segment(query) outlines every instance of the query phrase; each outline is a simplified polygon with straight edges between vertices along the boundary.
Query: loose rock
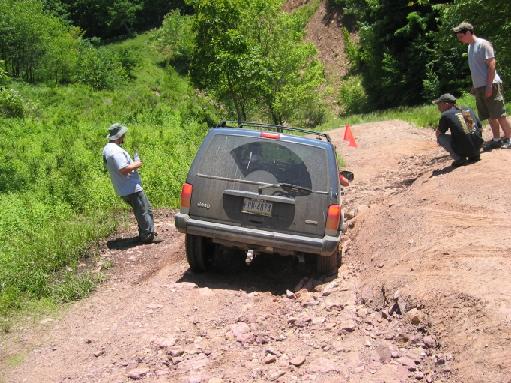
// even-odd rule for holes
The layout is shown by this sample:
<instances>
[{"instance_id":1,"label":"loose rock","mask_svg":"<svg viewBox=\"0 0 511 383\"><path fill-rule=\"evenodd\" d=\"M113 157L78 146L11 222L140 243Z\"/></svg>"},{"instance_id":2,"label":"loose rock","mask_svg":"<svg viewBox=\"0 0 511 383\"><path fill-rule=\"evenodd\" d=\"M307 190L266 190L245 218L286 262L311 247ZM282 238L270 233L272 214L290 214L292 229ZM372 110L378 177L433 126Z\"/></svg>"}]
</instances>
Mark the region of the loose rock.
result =
<instances>
[{"instance_id":1,"label":"loose rock","mask_svg":"<svg viewBox=\"0 0 511 383\"><path fill-rule=\"evenodd\" d=\"M301 366L305 361L305 357L303 355L299 355L294 357L290 360L290 364L294 365L295 366Z\"/></svg>"},{"instance_id":2,"label":"loose rock","mask_svg":"<svg viewBox=\"0 0 511 383\"><path fill-rule=\"evenodd\" d=\"M140 368L136 368L128 372L128 377L133 380L139 380L141 379L148 374L149 370L150 369L142 367Z\"/></svg>"}]
</instances>

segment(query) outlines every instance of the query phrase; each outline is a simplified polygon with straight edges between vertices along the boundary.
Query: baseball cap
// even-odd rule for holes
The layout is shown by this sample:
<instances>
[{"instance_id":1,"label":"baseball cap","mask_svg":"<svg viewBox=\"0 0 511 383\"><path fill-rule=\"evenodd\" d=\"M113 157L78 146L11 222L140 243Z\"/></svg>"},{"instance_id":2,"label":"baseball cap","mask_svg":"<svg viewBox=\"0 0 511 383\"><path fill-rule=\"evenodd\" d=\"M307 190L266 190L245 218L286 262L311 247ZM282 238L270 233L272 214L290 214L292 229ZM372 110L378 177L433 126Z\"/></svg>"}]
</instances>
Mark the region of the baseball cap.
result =
<instances>
[{"instance_id":1,"label":"baseball cap","mask_svg":"<svg viewBox=\"0 0 511 383\"><path fill-rule=\"evenodd\" d=\"M444 102L454 104L456 103L456 97L449 93L445 93L447 94L443 94L438 98L432 101L433 104L437 104L441 102Z\"/></svg>"}]
</instances>

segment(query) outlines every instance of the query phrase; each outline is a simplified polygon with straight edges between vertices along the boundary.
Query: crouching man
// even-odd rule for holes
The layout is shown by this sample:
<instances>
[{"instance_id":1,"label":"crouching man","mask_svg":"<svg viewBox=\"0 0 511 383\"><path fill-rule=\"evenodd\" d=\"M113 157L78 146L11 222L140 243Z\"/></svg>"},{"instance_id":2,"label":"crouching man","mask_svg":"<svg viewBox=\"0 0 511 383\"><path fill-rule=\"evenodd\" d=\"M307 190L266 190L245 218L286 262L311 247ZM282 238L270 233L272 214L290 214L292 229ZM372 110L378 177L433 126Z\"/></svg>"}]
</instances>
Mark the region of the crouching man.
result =
<instances>
[{"instance_id":1,"label":"crouching man","mask_svg":"<svg viewBox=\"0 0 511 383\"><path fill-rule=\"evenodd\" d=\"M480 160L480 149L483 142L482 135L482 126L479 120L473 111L469 108L461 108L456 105L456 98L452 95L448 93L442 95L437 99L432 102L437 105L441 115L438 127L435 132L438 144L448 151L454 161L451 166L457 167ZM450 130L450 134L446 133Z\"/></svg>"}]
</instances>

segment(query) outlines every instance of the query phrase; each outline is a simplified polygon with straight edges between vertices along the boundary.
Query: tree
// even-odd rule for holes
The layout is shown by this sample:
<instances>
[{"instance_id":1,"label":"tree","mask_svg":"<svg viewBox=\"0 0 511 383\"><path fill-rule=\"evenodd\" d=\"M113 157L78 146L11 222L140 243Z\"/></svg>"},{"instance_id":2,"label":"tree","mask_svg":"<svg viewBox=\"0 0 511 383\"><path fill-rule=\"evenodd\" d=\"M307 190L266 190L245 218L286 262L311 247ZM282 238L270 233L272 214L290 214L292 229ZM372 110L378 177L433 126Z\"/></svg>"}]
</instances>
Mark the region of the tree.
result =
<instances>
[{"instance_id":1,"label":"tree","mask_svg":"<svg viewBox=\"0 0 511 383\"><path fill-rule=\"evenodd\" d=\"M137 13L136 30L142 31L161 26L165 15L167 15L170 11L175 9L180 11L183 14L189 14L192 9L185 5L185 0L142 0L142 9Z\"/></svg>"},{"instance_id":2,"label":"tree","mask_svg":"<svg viewBox=\"0 0 511 383\"><path fill-rule=\"evenodd\" d=\"M81 33L77 28L71 27L57 17L46 13L43 8L43 4L38 0L5 0L0 2L0 59L4 59L8 72L14 77L20 77L31 82L42 80L53 80L57 82L69 80L77 55L78 45Z\"/></svg>"},{"instance_id":3,"label":"tree","mask_svg":"<svg viewBox=\"0 0 511 383\"><path fill-rule=\"evenodd\" d=\"M238 120L246 120L250 112L264 109L274 123L279 124L292 119L303 118L308 107L320 104L318 88L324 79L321 65L315 57L315 48L302 42L303 31L299 29L293 17L280 11L281 2L276 0L270 1L257 0L249 2L238 0L198 0L193 2L196 15L195 22L197 37L197 46L192 59L192 78L200 86L215 93L221 100L234 107Z\"/></svg>"},{"instance_id":4,"label":"tree","mask_svg":"<svg viewBox=\"0 0 511 383\"><path fill-rule=\"evenodd\" d=\"M369 19L361 22L360 39L359 69L363 77L363 83L369 98L369 102L373 107L380 108L392 106L418 104L430 97L430 93L436 91L431 89L431 85L425 90L423 80L427 75L429 66L435 50L433 35L437 29L436 13L427 0L411 2L407 0L380 0L377 5L373 4L372 12L368 13Z\"/></svg>"},{"instance_id":5,"label":"tree","mask_svg":"<svg viewBox=\"0 0 511 383\"><path fill-rule=\"evenodd\" d=\"M111 38L120 35L130 35L133 31L133 27L136 21L137 13L142 9L142 0L61 0L67 10L73 23L85 31L86 36L93 37Z\"/></svg>"},{"instance_id":6,"label":"tree","mask_svg":"<svg viewBox=\"0 0 511 383\"><path fill-rule=\"evenodd\" d=\"M154 38L155 44L158 50L166 57L167 65L169 64L171 59L182 57L190 57L195 47L195 37L192 23L193 21L191 16L182 16L178 9L172 11L165 16L161 27L156 32Z\"/></svg>"},{"instance_id":7,"label":"tree","mask_svg":"<svg viewBox=\"0 0 511 383\"><path fill-rule=\"evenodd\" d=\"M456 52L458 61L463 61L458 66L458 76L462 75L467 80L469 73L466 58L461 57L461 53L466 51L466 46L462 46L452 34L452 28L457 25L462 21L468 21L474 25L476 35L484 38L490 41L495 48L497 63L497 71L506 83L511 83L511 41L509 37L511 29L511 20L509 16L511 13L511 2L507 1L491 0L454 0L454 1L439 5L438 8L441 16L440 21L439 45L445 47L451 51ZM511 91L508 85L505 89L507 97L511 97ZM450 66L451 63L448 58L443 62Z\"/></svg>"},{"instance_id":8,"label":"tree","mask_svg":"<svg viewBox=\"0 0 511 383\"><path fill-rule=\"evenodd\" d=\"M491 41L495 48L499 73L505 82L511 80L511 40L509 40L511 3L497 0L394 0L329 0L342 7L345 13L355 15L358 22L359 41L358 48L350 54L356 71L360 73L369 98L370 105L374 108L414 104L427 101L440 93L447 92L458 94L469 89L470 85L468 64L465 55L466 47L459 43L453 35L452 28L464 20L470 21L475 27L476 34ZM507 95L511 93L506 87Z\"/></svg>"},{"instance_id":9,"label":"tree","mask_svg":"<svg viewBox=\"0 0 511 383\"><path fill-rule=\"evenodd\" d=\"M213 92L217 97L233 104L239 119L246 120L246 101L244 97L244 84L242 80L243 62L240 57L247 52L247 43L236 28L240 20L242 1L238 0L221 0L217 1L205 0L197 0L192 3L195 13L196 49L192 57L191 72L192 78L196 84L203 88Z\"/></svg>"},{"instance_id":10,"label":"tree","mask_svg":"<svg viewBox=\"0 0 511 383\"><path fill-rule=\"evenodd\" d=\"M247 39L249 50L247 63L251 76L248 80L252 82L255 92L255 96L264 106L275 124L279 124L301 115L301 119L305 118L304 112L315 105L321 105L318 89L324 81L323 69L316 57L316 50L314 46L303 42L303 30L301 21L286 13L280 12L280 2L275 1L271 2L258 0L252 2L243 10L240 28Z\"/></svg>"}]
</instances>

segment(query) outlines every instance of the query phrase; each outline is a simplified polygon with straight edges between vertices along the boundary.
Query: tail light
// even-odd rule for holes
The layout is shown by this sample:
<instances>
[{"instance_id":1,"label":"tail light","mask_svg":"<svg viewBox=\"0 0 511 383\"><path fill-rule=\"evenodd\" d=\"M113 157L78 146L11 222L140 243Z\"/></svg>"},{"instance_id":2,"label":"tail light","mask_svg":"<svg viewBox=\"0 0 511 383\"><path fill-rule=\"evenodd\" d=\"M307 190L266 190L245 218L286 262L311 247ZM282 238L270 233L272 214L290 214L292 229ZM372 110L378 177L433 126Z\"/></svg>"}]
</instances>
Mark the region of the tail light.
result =
<instances>
[{"instance_id":1,"label":"tail light","mask_svg":"<svg viewBox=\"0 0 511 383\"><path fill-rule=\"evenodd\" d=\"M341 213L342 209L341 205L335 204L328 207L327 218L325 226L325 234L334 236L337 235L339 227L341 217Z\"/></svg>"},{"instance_id":2,"label":"tail light","mask_svg":"<svg viewBox=\"0 0 511 383\"><path fill-rule=\"evenodd\" d=\"M280 134L278 133L265 132L261 132L260 135L261 138L274 139L279 140L280 138Z\"/></svg>"},{"instance_id":3,"label":"tail light","mask_svg":"<svg viewBox=\"0 0 511 383\"><path fill-rule=\"evenodd\" d=\"M187 214L189 211L191 201L192 191L193 188L191 184L185 183L184 183L182 187L181 194L181 210L180 208L181 213L183 213Z\"/></svg>"}]
</instances>

